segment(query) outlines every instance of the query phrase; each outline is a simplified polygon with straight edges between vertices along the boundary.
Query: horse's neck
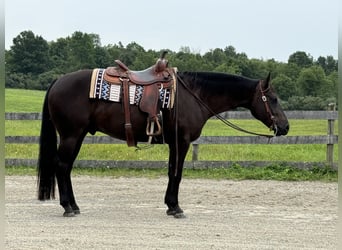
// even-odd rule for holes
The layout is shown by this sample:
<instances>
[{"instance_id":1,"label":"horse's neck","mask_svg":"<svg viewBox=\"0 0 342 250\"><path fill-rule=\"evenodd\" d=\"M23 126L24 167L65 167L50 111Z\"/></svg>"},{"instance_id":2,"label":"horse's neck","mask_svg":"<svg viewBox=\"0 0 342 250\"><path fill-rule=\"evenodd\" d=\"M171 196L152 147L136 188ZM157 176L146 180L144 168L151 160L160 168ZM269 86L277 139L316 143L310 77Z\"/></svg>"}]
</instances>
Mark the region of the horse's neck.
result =
<instances>
[{"instance_id":1,"label":"horse's neck","mask_svg":"<svg viewBox=\"0 0 342 250\"><path fill-rule=\"evenodd\" d=\"M239 107L250 108L250 104L252 100L253 96L255 92L255 82L249 79L240 77L229 76L228 74L226 78L219 77L215 80L215 74L212 74L213 78L209 80L207 78L206 80L198 78L199 94L200 97L213 112L218 113L224 112Z\"/></svg>"}]
</instances>

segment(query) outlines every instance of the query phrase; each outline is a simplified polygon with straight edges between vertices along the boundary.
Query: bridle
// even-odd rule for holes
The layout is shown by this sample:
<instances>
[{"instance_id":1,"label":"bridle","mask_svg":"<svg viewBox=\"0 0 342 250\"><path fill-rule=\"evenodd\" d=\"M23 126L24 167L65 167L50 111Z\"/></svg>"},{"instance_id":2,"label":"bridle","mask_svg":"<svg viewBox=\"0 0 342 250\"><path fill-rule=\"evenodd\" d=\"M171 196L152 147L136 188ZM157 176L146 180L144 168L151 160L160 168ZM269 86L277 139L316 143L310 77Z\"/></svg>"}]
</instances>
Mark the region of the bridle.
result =
<instances>
[{"instance_id":1,"label":"bridle","mask_svg":"<svg viewBox=\"0 0 342 250\"><path fill-rule=\"evenodd\" d=\"M264 90L263 91L262 86L263 80L260 80L259 83L259 89L261 94L261 98L264 104L266 111L269 116L270 119L272 123L270 127L270 130L275 130L275 135L277 132L277 126L275 122L275 117L272 112L271 108L270 108L268 99L266 95L265 94L270 90L270 86Z\"/></svg>"},{"instance_id":2,"label":"bridle","mask_svg":"<svg viewBox=\"0 0 342 250\"><path fill-rule=\"evenodd\" d=\"M179 75L177 75L177 79L190 94L195 97L196 100L204 107L214 116L221 121L226 125L236 130L246 133L254 135L263 136L269 138L271 138L275 136L273 135L265 134L249 131L242 128L232 123L224 118L219 114L215 112L205 103L202 100L198 95L192 92L192 91L185 82ZM263 91L261 86L262 80L260 80L259 83L261 95L261 97L265 105L266 111L269 115L272 122L270 129L277 129L277 127L275 123L275 119L273 115L269 106L268 100L265 94L269 89L270 88L268 88L264 90Z\"/></svg>"}]
</instances>

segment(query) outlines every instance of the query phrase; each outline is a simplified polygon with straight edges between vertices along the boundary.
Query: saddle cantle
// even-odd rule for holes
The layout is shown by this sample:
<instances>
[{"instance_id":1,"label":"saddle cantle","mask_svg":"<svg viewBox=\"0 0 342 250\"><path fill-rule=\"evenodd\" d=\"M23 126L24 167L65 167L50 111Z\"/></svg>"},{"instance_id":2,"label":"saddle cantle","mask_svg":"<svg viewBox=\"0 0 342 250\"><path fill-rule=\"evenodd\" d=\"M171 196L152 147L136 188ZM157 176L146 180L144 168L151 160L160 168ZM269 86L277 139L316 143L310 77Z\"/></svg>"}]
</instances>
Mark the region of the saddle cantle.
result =
<instances>
[{"instance_id":1,"label":"saddle cantle","mask_svg":"<svg viewBox=\"0 0 342 250\"><path fill-rule=\"evenodd\" d=\"M139 85L143 86L143 92L139 104L140 110L148 114L147 122L146 133L150 138L154 136L162 134L162 128L159 121L158 116L160 112L159 97L159 91L164 88L173 88L175 91L176 73L176 68L168 67L168 62L165 58L166 52L163 52L161 56L157 61L156 64L142 71L135 71L131 70L123 63L119 60L115 60L119 67L110 67L106 68L103 77L108 83L121 85L123 90L122 100L125 114L125 121L126 139L128 146L137 146L134 138L130 116L130 105L129 85ZM155 132L155 124L157 128Z\"/></svg>"}]
</instances>

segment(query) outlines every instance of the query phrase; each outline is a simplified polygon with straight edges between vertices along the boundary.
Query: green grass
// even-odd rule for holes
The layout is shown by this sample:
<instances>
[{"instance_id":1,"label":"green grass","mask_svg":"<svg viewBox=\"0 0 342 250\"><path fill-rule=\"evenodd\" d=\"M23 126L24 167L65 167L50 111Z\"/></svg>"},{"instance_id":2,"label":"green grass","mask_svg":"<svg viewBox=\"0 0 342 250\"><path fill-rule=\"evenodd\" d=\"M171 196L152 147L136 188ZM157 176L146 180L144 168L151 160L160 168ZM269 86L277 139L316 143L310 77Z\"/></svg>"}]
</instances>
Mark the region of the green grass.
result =
<instances>
[{"instance_id":1,"label":"green grass","mask_svg":"<svg viewBox=\"0 0 342 250\"><path fill-rule=\"evenodd\" d=\"M244 144L242 145L199 145L199 160L218 161L266 161L291 162L295 161L304 162L325 162L325 145L256 145ZM252 178L265 179L303 180L307 179L334 180L334 174L327 172L315 172L303 170L297 170L283 165L281 166L267 166L263 168L243 168L236 166L232 168L200 170L186 170L184 176L200 178L211 178L210 176L217 178L247 179ZM138 151L123 144L111 144L95 145L83 144L78 159L119 160L147 160L164 161L168 160L168 145L156 145L149 149ZM45 91L34 91L10 89L5 89L6 112L41 112ZM302 135L325 135L327 130L327 120L290 120L290 131L289 136ZM40 129L40 121L5 121L5 136L38 136ZM38 159L38 144L5 144L5 158L17 158ZM150 175L155 176L165 175L165 170L146 170L118 169L110 170L92 169L86 170L80 169L75 173L99 175L103 172L107 175L135 176L144 175L145 171ZM203 129L202 136L242 136L246 134L227 127L219 121L210 119ZM248 130L264 133L269 132L258 120L230 120L234 123ZM14 174L22 168L7 168L9 174ZM337 160L337 146L334 146L334 159ZM191 147L185 160L191 160ZM25 168L25 171L31 171L31 168ZM339 126L336 121L335 127Z\"/></svg>"},{"instance_id":2,"label":"green grass","mask_svg":"<svg viewBox=\"0 0 342 250\"><path fill-rule=\"evenodd\" d=\"M200 145L199 150L199 160L216 161L266 161L311 162L324 162L326 157L325 152L325 145L256 145L245 144L241 145ZM168 161L168 149L167 145L156 145L149 149L137 151L133 148L128 148L125 144L119 145L117 144L113 145L109 144L95 145L84 144L78 156L78 160L116 160L121 161L128 160L139 161L137 160L150 161ZM38 159L38 145L34 144L5 144L5 152L6 158L17 158ZM186 161L190 161L192 156L192 149L191 147L186 157ZM334 154L335 159L337 159L337 149L335 149Z\"/></svg>"},{"instance_id":3,"label":"green grass","mask_svg":"<svg viewBox=\"0 0 342 250\"><path fill-rule=\"evenodd\" d=\"M5 112L41 112L42 108L42 104L44 100L45 95L45 91L28 90L14 89L5 89Z\"/></svg>"},{"instance_id":4,"label":"green grass","mask_svg":"<svg viewBox=\"0 0 342 250\"><path fill-rule=\"evenodd\" d=\"M327 121L323 120L290 120L290 129L289 136L302 135L325 135L327 130ZM6 135L24 135L28 136L39 135L41 123L40 121L30 121L6 120L5 123L6 131ZM228 127L218 120L210 119L206 124L202 132L202 136L243 136L247 134L234 130ZM231 122L244 128L248 130L260 132L267 133L271 134L266 127L262 125L259 121L255 120L230 120ZM335 132L337 135L337 120L335 126L336 127Z\"/></svg>"},{"instance_id":5,"label":"green grass","mask_svg":"<svg viewBox=\"0 0 342 250\"><path fill-rule=\"evenodd\" d=\"M252 167L246 168L236 164L227 168L190 169L185 168L183 171L183 178L194 179L210 179L223 180L227 179L236 180L268 180L291 181L312 181L337 182L337 172L328 167L317 167L313 166L310 170L304 170L284 165L271 165L263 167ZM89 176L118 178L121 177L137 177L154 178L167 177L167 168L151 169L134 168L136 169L118 168L109 169L101 168L74 168L72 174L74 176L85 175ZM36 168L32 167L23 167L17 166L15 167L6 167L6 175L36 175Z\"/></svg>"}]
</instances>

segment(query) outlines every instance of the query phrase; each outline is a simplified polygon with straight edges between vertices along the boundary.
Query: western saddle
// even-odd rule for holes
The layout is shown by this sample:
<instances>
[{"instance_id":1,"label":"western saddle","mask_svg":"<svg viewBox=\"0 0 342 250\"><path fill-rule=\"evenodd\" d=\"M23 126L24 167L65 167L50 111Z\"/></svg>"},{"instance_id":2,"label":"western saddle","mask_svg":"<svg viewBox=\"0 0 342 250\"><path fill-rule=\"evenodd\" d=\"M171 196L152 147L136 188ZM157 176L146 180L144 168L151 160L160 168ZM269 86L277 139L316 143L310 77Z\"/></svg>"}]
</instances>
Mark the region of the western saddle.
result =
<instances>
[{"instance_id":1,"label":"western saddle","mask_svg":"<svg viewBox=\"0 0 342 250\"><path fill-rule=\"evenodd\" d=\"M151 142L152 136L160 135L162 133L162 129L158 117L160 110L160 108L158 104L160 95L159 90L163 88L172 88L175 83L176 68L168 67L168 62L165 58L166 52L165 50L157 61L156 64L142 71L135 71L131 70L123 63L119 60L115 60L119 67L107 67L104 74L104 79L111 84L119 84L122 86L123 92L122 100L125 114L125 127L126 139L128 146L136 146L136 142L134 138L131 120L129 86L132 85L139 85L143 86L143 92L139 104L140 110L148 114L146 132L149 137L149 142ZM157 125L157 129L154 128L155 124Z\"/></svg>"}]
</instances>

